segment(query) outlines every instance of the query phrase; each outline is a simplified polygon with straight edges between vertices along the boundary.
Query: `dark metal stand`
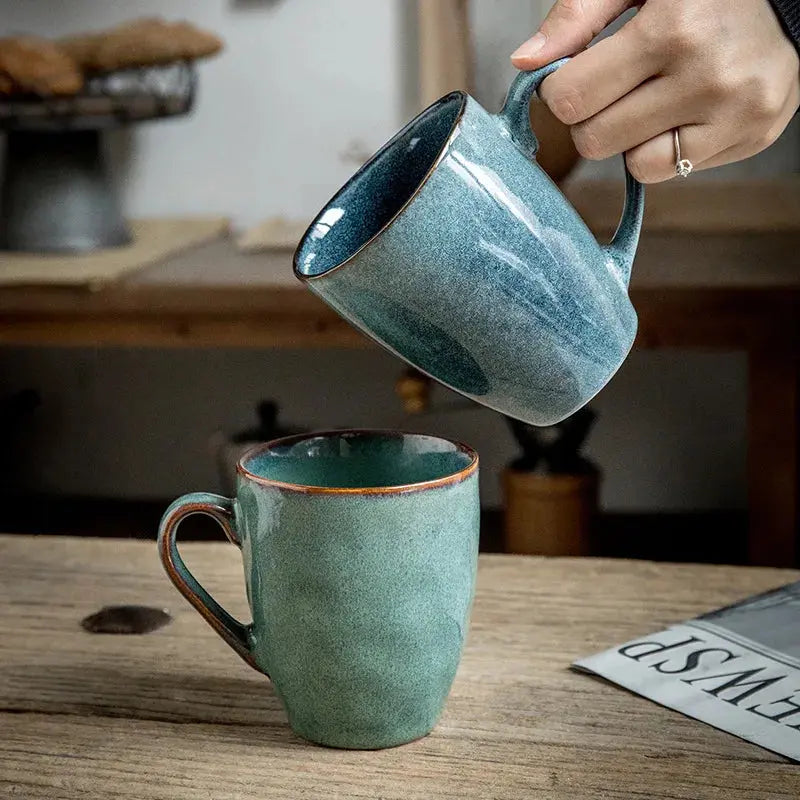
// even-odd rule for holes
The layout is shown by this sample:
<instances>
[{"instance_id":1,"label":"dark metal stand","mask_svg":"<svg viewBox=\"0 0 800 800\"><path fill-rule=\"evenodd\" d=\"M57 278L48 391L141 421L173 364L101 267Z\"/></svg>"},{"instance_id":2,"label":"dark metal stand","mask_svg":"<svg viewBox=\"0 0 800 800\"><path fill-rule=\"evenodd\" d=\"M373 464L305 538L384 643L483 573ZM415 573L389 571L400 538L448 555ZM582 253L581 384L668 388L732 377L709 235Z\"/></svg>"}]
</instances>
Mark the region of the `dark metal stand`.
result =
<instances>
[{"instance_id":1,"label":"dark metal stand","mask_svg":"<svg viewBox=\"0 0 800 800\"><path fill-rule=\"evenodd\" d=\"M0 248L8 250L46 252L73 252L125 245L131 241L131 233L123 217L117 195L109 177L100 130L65 130L56 132L25 130L12 130L7 133L5 166L0 193Z\"/></svg>"},{"instance_id":2,"label":"dark metal stand","mask_svg":"<svg viewBox=\"0 0 800 800\"><path fill-rule=\"evenodd\" d=\"M64 98L3 98L0 102L0 130L7 134L4 171L0 183L0 250L72 253L125 245L131 241L131 234L123 216L106 164L103 132L111 128L188 113L192 107L196 85L196 74L192 62L177 62L169 65L120 71L89 77L82 94Z\"/></svg>"}]
</instances>

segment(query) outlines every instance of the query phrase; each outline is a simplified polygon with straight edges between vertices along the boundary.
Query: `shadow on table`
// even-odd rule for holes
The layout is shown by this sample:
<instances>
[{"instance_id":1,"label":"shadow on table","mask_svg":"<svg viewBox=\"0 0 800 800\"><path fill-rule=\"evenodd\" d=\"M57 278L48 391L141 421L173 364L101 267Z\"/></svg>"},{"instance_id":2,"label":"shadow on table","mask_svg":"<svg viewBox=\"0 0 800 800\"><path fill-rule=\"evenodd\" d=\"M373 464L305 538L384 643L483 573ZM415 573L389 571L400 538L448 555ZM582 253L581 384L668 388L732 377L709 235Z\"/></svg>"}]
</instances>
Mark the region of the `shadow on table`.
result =
<instances>
[{"instance_id":1,"label":"shadow on table","mask_svg":"<svg viewBox=\"0 0 800 800\"><path fill-rule=\"evenodd\" d=\"M268 679L259 677L247 678L142 671L131 668L111 668L85 664L66 665L18 665L0 669L0 711L167 722L175 724L225 726L227 737L239 735L243 740L252 741L255 735L261 743L282 747L308 746L290 731L285 712Z\"/></svg>"}]
</instances>

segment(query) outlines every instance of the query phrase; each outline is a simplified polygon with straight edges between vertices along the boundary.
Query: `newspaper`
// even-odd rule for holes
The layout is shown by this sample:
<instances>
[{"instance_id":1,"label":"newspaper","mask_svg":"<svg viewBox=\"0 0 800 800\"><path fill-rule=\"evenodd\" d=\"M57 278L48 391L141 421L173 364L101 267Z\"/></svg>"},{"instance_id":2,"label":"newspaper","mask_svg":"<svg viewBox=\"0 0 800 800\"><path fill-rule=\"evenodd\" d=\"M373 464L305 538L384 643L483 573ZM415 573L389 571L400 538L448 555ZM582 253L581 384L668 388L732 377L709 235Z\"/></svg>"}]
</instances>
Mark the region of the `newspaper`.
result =
<instances>
[{"instance_id":1,"label":"newspaper","mask_svg":"<svg viewBox=\"0 0 800 800\"><path fill-rule=\"evenodd\" d=\"M798 581L611 649L575 662L573 668L600 676L658 703L794 760L800 762L800 585Z\"/></svg>"}]
</instances>

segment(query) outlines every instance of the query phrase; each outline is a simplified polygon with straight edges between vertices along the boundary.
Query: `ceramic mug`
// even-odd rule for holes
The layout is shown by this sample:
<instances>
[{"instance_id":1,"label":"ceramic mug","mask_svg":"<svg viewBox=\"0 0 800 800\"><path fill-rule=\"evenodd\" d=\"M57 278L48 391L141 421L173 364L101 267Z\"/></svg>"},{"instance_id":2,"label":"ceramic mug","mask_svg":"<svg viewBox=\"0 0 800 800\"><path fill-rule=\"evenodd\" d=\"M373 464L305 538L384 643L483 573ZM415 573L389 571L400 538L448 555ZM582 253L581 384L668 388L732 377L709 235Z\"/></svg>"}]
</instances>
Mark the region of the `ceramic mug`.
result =
<instances>
[{"instance_id":1,"label":"ceramic mug","mask_svg":"<svg viewBox=\"0 0 800 800\"><path fill-rule=\"evenodd\" d=\"M534 425L556 424L586 403L604 386L625 359L634 341L638 319L626 293L643 215L643 187L626 171L626 199L619 228L609 244L599 244L570 203L535 161L538 144L529 124L529 100L546 76L563 64L563 60L515 78L501 113L492 115L464 92L449 93L420 114L373 156L320 212L299 243L294 259L295 274L312 290L357 327L425 373L478 402Z\"/></svg>"},{"instance_id":2,"label":"ceramic mug","mask_svg":"<svg viewBox=\"0 0 800 800\"><path fill-rule=\"evenodd\" d=\"M159 555L172 582L223 639L250 665L269 676L285 707L293 730L308 740L333 747L367 749L391 747L429 734L439 717L459 664L473 596L479 533L478 455L465 445L430 436L382 431L336 431L284 438L252 450L239 461L236 499L207 494L190 494L176 500L165 513L159 531ZM176 547L176 532L182 519L195 512L210 515L220 524L229 540L241 548L252 624L240 623L213 600L186 568Z\"/></svg>"}]
</instances>

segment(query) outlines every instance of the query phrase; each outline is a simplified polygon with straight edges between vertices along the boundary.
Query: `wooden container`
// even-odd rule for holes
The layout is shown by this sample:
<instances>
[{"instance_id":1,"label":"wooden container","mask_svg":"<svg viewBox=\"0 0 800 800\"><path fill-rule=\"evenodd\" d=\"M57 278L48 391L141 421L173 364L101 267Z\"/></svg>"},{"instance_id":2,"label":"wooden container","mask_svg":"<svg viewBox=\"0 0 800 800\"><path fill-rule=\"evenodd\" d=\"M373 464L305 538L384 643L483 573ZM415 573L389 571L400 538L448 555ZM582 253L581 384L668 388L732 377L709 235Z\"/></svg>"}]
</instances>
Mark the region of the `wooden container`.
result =
<instances>
[{"instance_id":1,"label":"wooden container","mask_svg":"<svg viewBox=\"0 0 800 800\"><path fill-rule=\"evenodd\" d=\"M598 472L576 475L553 475L523 472L506 467L503 474L503 488L505 499L504 550L509 553L551 555L556 556L589 555L591 551L591 529L597 511L599 476Z\"/></svg>"}]
</instances>

